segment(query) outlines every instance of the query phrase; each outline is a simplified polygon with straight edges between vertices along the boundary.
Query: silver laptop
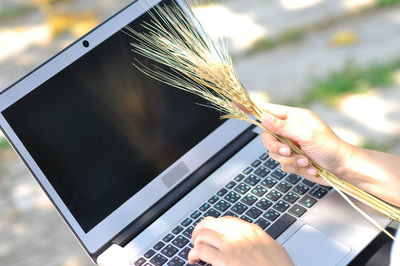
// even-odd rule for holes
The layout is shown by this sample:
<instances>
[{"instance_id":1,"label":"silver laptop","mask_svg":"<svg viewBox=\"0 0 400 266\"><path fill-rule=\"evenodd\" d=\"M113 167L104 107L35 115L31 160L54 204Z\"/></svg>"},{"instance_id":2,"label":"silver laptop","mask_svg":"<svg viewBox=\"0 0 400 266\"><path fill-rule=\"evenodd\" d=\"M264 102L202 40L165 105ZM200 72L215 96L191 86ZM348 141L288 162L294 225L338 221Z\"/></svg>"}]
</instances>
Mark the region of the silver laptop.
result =
<instances>
[{"instance_id":1,"label":"silver laptop","mask_svg":"<svg viewBox=\"0 0 400 266\"><path fill-rule=\"evenodd\" d=\"M380 232L356 212L334 191L280 170L279 164L269 157L258 136L260 131L246 123L234 120L220 121L218 112L204 107L201 99L158 82L144 75L131 65L136 55L131 52L130 44L133 40L121 31L127 25L139 31L143 30L141 23L150 18L147 13L159 0L140 0L134 2L114 16L1 93L0 98L0 124L4 134L48 196L72 232L93 261L101 265L186 265L192 230L204 217L231 215L257 224L285 247L297 265L346 265ZM390 221L366 209L384 227ZM184 11L190 14L184 1L177 1ZM165 0L162 4L169 4L172 0Z\"/></svg>"}]
</instances>

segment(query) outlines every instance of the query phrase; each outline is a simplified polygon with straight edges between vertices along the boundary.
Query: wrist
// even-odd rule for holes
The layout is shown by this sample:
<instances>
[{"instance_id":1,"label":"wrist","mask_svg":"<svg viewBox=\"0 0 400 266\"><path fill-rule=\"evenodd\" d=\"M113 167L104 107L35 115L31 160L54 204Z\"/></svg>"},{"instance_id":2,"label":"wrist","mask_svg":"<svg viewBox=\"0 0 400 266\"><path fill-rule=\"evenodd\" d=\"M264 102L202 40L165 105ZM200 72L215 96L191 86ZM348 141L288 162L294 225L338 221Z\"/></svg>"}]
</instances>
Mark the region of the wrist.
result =
<instances>
[{"instance_id":1,"label":"wrist","mask_svg":"<svg viewBox=\"0 0 400 266\"><path fill-rule=\"evenodd\" d=\"M361 152L360 148L342 140L340 140L341 142L340 147L339 145L338 153L340 157L339 166L335 172L336 175L341 179L347 181L353 180L355 176L354 168L355 162L359 156Z\"/></svg>"}]
</instances>

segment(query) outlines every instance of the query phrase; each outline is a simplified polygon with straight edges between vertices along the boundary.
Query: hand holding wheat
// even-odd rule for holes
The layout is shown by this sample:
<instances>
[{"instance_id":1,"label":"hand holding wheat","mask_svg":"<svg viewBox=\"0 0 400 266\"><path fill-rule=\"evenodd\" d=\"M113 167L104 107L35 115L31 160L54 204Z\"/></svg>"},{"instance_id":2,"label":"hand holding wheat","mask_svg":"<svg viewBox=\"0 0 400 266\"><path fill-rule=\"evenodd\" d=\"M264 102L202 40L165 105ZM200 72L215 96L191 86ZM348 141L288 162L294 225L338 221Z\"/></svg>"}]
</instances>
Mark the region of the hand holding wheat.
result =
<instances>
[{"instance_id":1,"label":"hand holding wheat","mask_svg":"<svg viewBox=\"0 0 400 266\"><path fill-rule=\"evenodd\" d=\"M224 114L220 118L231 118L244 120L260 127L281 142L289 146L293 153L304 155L303 151L289 139L276 134L263 126L260 122L262 118L262 112L250 97L248 92L242 85L234 69L233 64L225 45L220 41L213 40L204 30L199 22L190 11L185 12L174 2L171 6L161 4L155 7L155 11L150 13L151 21L144 22L143 27L148 31L144 33L138 32L128 27L125 31L136 41L131 44L133 51L162 65L163 68L155 66L151 68L143 64L138 60L134 61L135 66L144 73L160 81L182 90L198 95L208 101L211 106ZM393 219L400 221L400 211L383 201L338 178L335 174L319 165L310 159L310 164L317 169L317 176L321 177L337 191L343 198L372 223L393 238L393 236L353 203L345 194L357 199Z\"/></svg>"}]
</instances>

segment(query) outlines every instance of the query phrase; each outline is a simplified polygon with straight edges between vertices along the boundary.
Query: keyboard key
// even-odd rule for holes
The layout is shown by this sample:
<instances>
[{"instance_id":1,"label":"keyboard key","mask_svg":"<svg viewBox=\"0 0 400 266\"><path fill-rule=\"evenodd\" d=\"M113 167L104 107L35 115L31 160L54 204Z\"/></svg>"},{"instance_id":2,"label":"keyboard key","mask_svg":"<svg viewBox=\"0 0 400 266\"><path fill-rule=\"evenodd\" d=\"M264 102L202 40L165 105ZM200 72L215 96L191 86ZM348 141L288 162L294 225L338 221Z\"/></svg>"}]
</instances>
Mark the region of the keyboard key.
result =
<instances>
[{"instance_id":1,"label":"keyboard key","mask_svg":"<svg viewBox=\"0 0 400 266\"><path fill-rule=\"evenodd\" d=\"M237 217L239 216L234 213L230 211L228 211L224 214L222 215L224 216L228 216Z\"/></svg>"},{"instance_id":2,"label":"keyboard key","mask_svg":"<svg viewBox=\"0 0 400 266\"><path fill-rule=\"evenodd\" d=\"M279 164L278 162L270 158L269 157L263 165L267 167L272 170L276 168Z\"/></svg>"},{"instance_id":3,"label":"keyboard key","mask_svg":"<svg viewBox=\"0 0 400 266\"><path fill-rule=\"evenodd\" d=\"M189 241L188 239L182 236L179 236L175 238L172 242L172 244L179 248L181 248L185 246Z\"/></svg>"},{"instance_id":4,"label":"keyboard key","mask_svg":"<svg viewBox=\"0 0 400 266\"><path fill-rule=\"evenodd\" d=\"M260 185L257 185L256 187L251 190L251 193L259 197L263 196L267 191L268 190L264 187Z\"/></svg>"},{"instance_id":5,"label":"keyboard key","mask_svg":"<svg viewBox=\"0 0 400 266\"><path fill-rule=\"evenodd\" d=\"M159 250L166 244L161 241L160 241L152 247L154 248L152 249Z\"/></svg>"},{"instance_id":6,"label":"keyboard key","mask_svg":"<svg viewBox=\"0 0 400 266\"><path fill-rule=\"evenodd\" d=\"M333 188L330 186L320 185L321 187L329 191L330 190Z\"/></svg>"},{"instance_id":7,"label":"keyboard key","mask_svg":"<svg viewBox=\"0 0 400 266\"><path fill-rule=\"evenodd\" d=\"M253 168L249 166L250 167L246 167L248 168L244 169L242 173L246 175L251 173L253 170Z\"/></svg>"},{"instance_id":8,"label":"keyboard key","mask_svg":"<svg viewBox=\"0 0 400 266\"><path fill-rule=\"evenodd\" d=\"M320 199L327 194L328 191L325 189L318 186L316 186L308 193L311 195L312 195L317 198Z\"/></svg>"},{"instance_id":9,"label":"keyboard key","mask_svg":"<svg viewBox=\"0 0 400 266\"><path fill-rule=\"evenodd\" d=\"M189 218L187 218L183 221L182 221L181 225L185 227L186 227L190 224L191 224L193 220Z\"/></svg>"},{"instance_id":10,"label":"keyboard key","mask_svg":"<svg viewBox=\"0 0 400 266\"><path fill-rule=\"evenodd\" d=\"M248 194L243 198L241 199L241 203L242 202L250 206L251 205L255 203L258 200L254 195Z\"/></svg>"},{"instance_id":11,"label":"keyboard key","mask_svg":"<svg viewBox=\"0 0 400 266\"><path fill-rule=\"evenodd\" d=\"M167 245L164 249L161 250L161 253L166 256L170 258L175 255L178 251L179 250L175 247L171 245Z\"/></svg>"},{"instance_id":12,"label":"keyboard key","mask_svg":"<svg viewBox=\"0 0 400 266\"><path fill-rule=\"evenodd\" d=\"M183 266L185 263L186 262L181 259L177 257L175 257L166 264L169 266Z\"/></svg>"},{"instance_id":13,"label":"keyboard key","mask_svg":"<svg viewBox=\"0 0 400 266\"><path fill-rule=\"evenodd\" d=\"M272 221L276 220L279 217L280 213L272 209L270 209L262 216L265 218L271 221Z\"/></svg>"},{"instance_id":14,"label":"keyboard key","mask_svg":"<svg viewBox=\"0 0 400 266\"><path fill-rule=\"evenodd\" d=\"M146 263L142 266L153 266L153 264L147 263Z\"/></svg>"},{"instance_id":15,"label":"keyboard key","mask_svg":"<svg viewBox=\"0 0 400 266\"><path fill-rule=\"evenodd\" d=\"M277 169L270 175L274 178L278 180L280 180L284 178L287 174L287 173L280 169Z\"/></svg>"},{"instance_id":16,"label":"keyboard key","mask_svg":"<svg viewBox=\"0 0 400 266\"><path fill-rule=\"evenodd\" d=\"M172 233L176 235L180 233L183 229L183 227L182 226L179 226L175 227L172 231Z\"/></svg>"},{"instance_id":17,"label":"keyboard key","mask_svg":"<svg viewBox=\"0 0 400 266\"><path fill-rule=\"evenodd\" d=\"M168 259L165 257L159 254L156 255L149 261L153 264L157 266L160 266L166 263Z\"/></svg>"},{"instance_id":18,"label":"keyboard key","mask_svg":"<svg viewBox=\"0 0 400 266\"><path fill-rule=\"evenodd\" d=\"M188 253L189 253L191 249L187 247L185 247L185 248L181 250L178 254L179 256L186 260L188 259Z\"/></svg>"},{"instance_id":19,"label":"keyboard key","mask_svg":"<svg viewBox=\"0 0 400 266\"><path fill-rule=\"evenodd\" d=\"M254 223L259 226L264 230L264 229L271 223L266 220L267 219L262 218L260 218Z\"/></svg>"},{"instance_id":20,"label":"keyboard key","mask_svg":"<svg viewBox=\"0 0 400 266\"><path fill-rule=\"evenodd\" d=\"M222 196L226 194L228 191L227 189L223 188L217 193L218 196Z\"/></svg>"},{"instance_id":21,"label":"keyboard key","mask_svg":"<svg viewBox=\"0 0 400 266\"><path fill-rule=\"evenodd\" d=\"M289 213L295 216L296 217L300 217L308 210L304 208L297 204L296 203L293 207L288 210L288 214Z\"/></svg>"},{"instance_id":22,"label":"keyboard key","mask_svg":"<svg viewBox=\"0 0 400 266\"><path fill-rule=\"evenodd\" d=\"M267 168L260 166L262 167L260 167L253 173L256 175L263 178L268 174L270 173L270 169L269 171Z\"/></svg>"},{"instance_id":23,"label":"keyboard key","mask_svg":"<svg viewBox=\"0 0 400 266\"><path fill-rule=\"evenodd\" d=\"M167 242L171 241L174 237L174 235L170 233L169 234L165 236L162 240L165 242Z\"/></svg>"},{"instance_id":24,"label":"keyboard key","mask_svg":"<svg viewBox=\"0 0 400 266\"><path fill-rule=\"evenodd\" d=\"M224 200L220 200L219 202L214 205L214 208L222 212L226 211L231 205L231 204Z\"/></svg>"},{"instance_id":25,"label":"keyboard key","mask_svg":"<svg viewBox=\"0 0 400 266\"><path fill-rule=\"evenodd\" d=\"M284 181L280 182L277 186L276 184L275 189L279 190L280 192L285 193L291 189L292 187L293 186L288 183Z\"/></svg>"},{"instance_id":26,"label":"keyboard key","mask_svg":"<svg viewBox=\"0 0 400 266\"><path fill-rule=\"evenodd\" d=\"M309 189L309 187L301 183L297 185L291 190L294 192L301 195L305 194Z\"/></svg>"},{"instance_id":27,"label":"keyboard key","mask_svg":"<svg viewBox=\"0 0 400 266\"><path fill-rule=\"evenodd\" d=\"M258 158L263 161L267 159L268 158L268 154L266 153L264 153Z\"/></svg>"},{"instance_id":28,"label":"keyboard key","mask_svg":"<svg viewBox=\"0 0 400 266\"><path fill-rule=\"evenodd\" d=\"M210 204L208 203L204 203L199 209L204 212L205 211L210 207Z\"/></svg>"},{"instance_id":29,"label":"keyboard key","mask_svg":"<svg viewBox=\"0 0 400 266\"><path fill-rule=\"evenodd\" d=\"M264 198L257 202L258 203L254 206L256 206L261 209L264 210L268 209L272 204L272 202Z\"/></svg>"},{"instance_id":30,"label":"keyboard key","mask_svg":"<svg viewBox=\"0 0 400 266\"><path fill-rule=\"evenodd\" d=\"M241 174L237 175L234 179L236 182L239 182L243 180L244 177L245 179L245 175Z\"/></svg>"},{"instance_id":31,"label":"keyboard key","mask_svg":"<svg viewBox=\"0 0 400 266\"><path fill-rule=\"evenodd\" d=\"M252 167L257 168L261 163L261 161L259 160L255 160L251 165Z\"/></svg>"},{"instance_id":32,"label":"keyboard key","mask_svg":"<svg viewBox=\"0 0 400 266\"><path fill-rule=\"evenodd\" d=\"M257 208L253 207L249 209L245 214L251 218L254 219L258 218L262 213L262 211Z\"/></svg>"},{"instance_id":33,"label":"keyboard key","mask_svg":"<svg viewBox=\"0 0 400 266\"><path fill-rule=\"evenodd\" d=\"M193 226L195 226L199 223L205 218L203 217L201 217L193 223Z\"/></svg>"},{"instance_id":34,"label":"keyboard key","mask_svg":"<svg viewBox=\"0 0 400 266\"><path fill-rule=\"evenodd\" d=\"M289 204L281 200L277 202L273 207L274 209L280 211L278 212L283 212L287 210L290 206Z\"/></svg>"},{"instance_id":35,"label":"keyboard key","mask_svg":"<svg viewBox=\"0 0 400 266\"><path fill-rule=\"evenodd\" d=\"M244 179L244 182L252 186L254 186L259 182L261 181L261 178L256 176L252 174L251 175Z\"/></svg>"},{"instance_id":36,"label":"keyboard key","mask_svg":"<svg viewBox=\"0 0 400 266\"><path fill-rule=\"evenodd\" d=\"M143 256L146 258L151 258L156 252L153 250L151 249L147 251Z\"/></svg>"},{"instance_id":37,"label":"keyboard key","mask_svg":"<svg viewBox=\"0 0 400 266\"><path fill-rule=\"evenodd\" d=\"M190 215L190 216L193 220L194 219L198 218L201 214L202 213L198 210L197 210Z\"/></svg>"},{"instance_id":38,"label":"keyboard key","mask_svg":"<svg viewBox=\"0 0 400 266\"><path fill-rule=\"evenodd\" d=\"M283 198L283 200L284 200L289 203L292 204L298 200L299 198L300 197L296 194L292 192L290 192L286 194Z\"/></svg>"},{"instance_id":39,"label":"keyboard key","mask_svg":"<svg viewBox=\"0 0 400 266\"><path fill-rule=\"evenodd\" d=\"M236 186L234 190L239 193L243 195L248 192L251 188L251 187L246 184L242 183L241 183L237 186Z\"/></svg>"},{"instance_id":40,"label":"keyboard key","mask_svg":"<svg viewBox=\"0 0 400 266\"><path fill-rule=\"evenodd\" d=\"M309 195L305 195L299 202L299 204L300 204L308 208L311 208L317 201L317 200L310 196Z\"/></svg>"},{"instance_id":41,"label":"keyboard key","mask_svg":"<svg viewBox=\"0 0 400 266\"><path fill-rule=\"evenodd\" d=\"M225 187L228 189L232 189L237 183L234 181L230 181Z\"/></svg>"},{"instance_id":42,"label":"keyboard key","mask_svg":"<svg viewBox=\"0 0 400 266\"><path fill-rule=\"evenodd\" d=\"M216 218L222 215L221 214L221 213L212 208L208 210L204 213L204 217L210 216Z\"/></svg>"},{"instance_id":43,"label":"keyboard key","mask_svg":"<svg viewBox=\"0 0 400 266\"><path fill-rule=\"evenodd\" d=\"M188 238L191 239L193 230L194 230L194 226L190 226L188 227L184 230L182 234Z\"/></svg>"},{"instance_id":44,"label":"keyboard key","mask_svg":"<svg viewBox=\"0 0 400 266\"><path fill-rule=\"evenodd\" d=\"M276 222L269 227L266 231L271 237L275 239L279 237L289 226L293 224L296 220L297 219L292 216L287 214L283 214L283 216L279 218Z\"/></svg>"},{"instance_id":45,"label":"keyboard key","mask_svg":"<svg viewBox=\"0 0 400 266\"><path fill-rule=\"evenodd\" d=\"M250 218L244 215L240 216L239 218L247 222L252 223L253 223L253 220Z\"/></svg>"},{"instance_id":46,"label":"keyboard key","mask_svg":"<svg viewBox=\"0 0 400 266\"><path fill-rule=\"evenodd\" d=\"M240 199L241 196L238 194L232 191L228 193L224 198L226 200L232 203L234 203L239 199Z\"/></svg>"},{"instance_id":47,"label":"keyboard key","mask_svg":"<svg viewBox=\"0 0 400 266\"><path fill-rule=\"evenodd\" d=\"M286 181L292 184L293 185L297 184L302 178L295 174L290 174L285 178L285 182Z\"/></svg>"},{"instance_id":48,"label":"keyboard key","mask_svg":"<svg viewBox=\"0 0 400 266\"><path fill-rule=\"evenodd\" d=\"M261 183L261 185L262 185L268 188L272 188L277 182L276 180L271 178L272 177L268 177L264 179Z\"/></svg>"},{"instance_id":49,"label":"keyboard key","mask_svg":"<svg viewBox=\"0 0 400 266\"><path fill-rule=\"evenodd\" d=\"M142 258L140 258L134 262L134 265L137 266L141 266L146 260L145 259L141 257Z\"/></svg>"},{"instance_id":50,"label":"keyboard key","mask_svg":"<svg viewBox=\"0 0 400 266\"><path fill-rule=\"evenodd\" d=\"M235 213L240 215L241 214L248 209L248 207L242 203L239 202L235 204L231 209L231 211Z\"/></svg>"},{"instance_id":51,"label":"keyboard key","mask_svg":"<svg viewBox=\"0 0 400 266\"><path fill-rule=\"evenodd\" d=\"M281 193L275 190L270 191L266 196L269 199L273 201L277 201L282 195Z\"/></svg>"},{"instance_id":52,"label":"keyboard key","mask_svg":"<svg viewBox=\"0 0 400 266\"><path fill-rule=\"evenodd\" d=\"M219 197L215 195L211 197L208 201L210 204L213 204L218 201Z\"/></svg>"},{"instance_id":53,"label":"keyboard key","mask_svg":"<svg viewBox=\"0 0 400 266\"><path fill-rule=\"evenodd\" d=\"M310 181L306 179L303 179L302 182L303 183L310 187L312 187L316 184L315 183Z\"/></svg>"}]
</instances>

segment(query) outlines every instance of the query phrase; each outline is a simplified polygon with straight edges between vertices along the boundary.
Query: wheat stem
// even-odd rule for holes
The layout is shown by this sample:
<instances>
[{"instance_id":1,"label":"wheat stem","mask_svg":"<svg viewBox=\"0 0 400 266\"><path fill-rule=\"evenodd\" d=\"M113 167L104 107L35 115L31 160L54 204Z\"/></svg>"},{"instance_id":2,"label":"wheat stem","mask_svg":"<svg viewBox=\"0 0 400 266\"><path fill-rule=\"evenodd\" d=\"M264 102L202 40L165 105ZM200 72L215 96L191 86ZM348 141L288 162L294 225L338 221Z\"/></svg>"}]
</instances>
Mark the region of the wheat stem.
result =
<instances>
[{"instance_id":1,"label":"wheat stem","mask_svg":"<svg viewBox=\"0 0 400 266\"><path fill-rule=\"evenodd\" d=\"M143 28L148 32L142 33L138 32L128 26L125 32L133 38L132 51L153 61L158 64L152 68L143 64L138 60L134 61L134 66L144 73L160 81L182 90L196 94L209 102L210 106L222 113L221 118L225 119L230 118L244 120L257 126L289 146L293 153L305 156L304 152L289 139L278 135L264 127L261 123L263 112L252 100L248 92L241 83L234 69L232 60L222 42L215 41L206 33L197 19L191 14L184 13L178 4L174 3L170 6L166 5L159 5L154 8L154 12L149 12L151 20L143 23ZM392 237L389 233L352 202L345 194L354 198L395 220L400 221L400 211L389 204L342 180L333 173L319 165L314 160L309 160L311 165L317 169L317 176L325 180L354 208L379 229ZM248 110L246 114L242 109Z\"/></svg>"}]
</instances>

